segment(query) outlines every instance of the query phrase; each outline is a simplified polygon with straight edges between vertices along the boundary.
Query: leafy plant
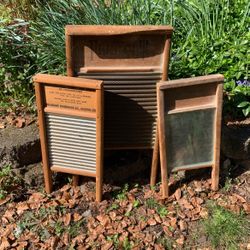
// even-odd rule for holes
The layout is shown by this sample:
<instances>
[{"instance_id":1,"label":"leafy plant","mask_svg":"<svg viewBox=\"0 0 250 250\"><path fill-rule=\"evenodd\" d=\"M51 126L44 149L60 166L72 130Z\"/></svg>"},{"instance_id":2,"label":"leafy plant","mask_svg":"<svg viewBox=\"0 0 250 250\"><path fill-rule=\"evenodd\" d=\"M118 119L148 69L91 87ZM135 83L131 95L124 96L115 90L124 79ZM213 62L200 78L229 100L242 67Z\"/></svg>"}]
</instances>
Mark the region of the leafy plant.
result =
<instances>
[{"instance_id":1,"label":"leafy plant","mask_svg":"<svg viewBox=\"0 0 250 250\"><path fill-rule=\"evenodd\" d=\"M30 38L28 34L28 23L24 21L19 19L15 19L10 23L6 20L0 20L0 90L0 106L10 106L15 107L24 105L27 106L31 106L33 103L33 96L32 75L35 74L36 70L35 62L36 58L36 51L35 46L31 43Z\"/></svg>"},{"instance_id":2,"label":"leafy plant","mask_svg":"<svg viewBox=\"0 0 250 250\"><path fill-rule=\"evenodd\" d=\"M2 64L0 68L0 86L3 90L0 94L0 105L5 108L9 106L32 105L34 92L31 82L31 76L38 72L45 72L59 74L65 74L65 67L66 63L64 27L68 24L112 24L142 25L151 24L155 25L168 24L173 25L175 30L172 41L172 51L170 63L169 77L172 79L217 73L222 73L225 77L225 92L224 111L225 115L231 118L241 118L249 116L249 86L239 86L238 81L248 81L248 69L249 55L248 51L250 38L250 33L248 28L250 3L246 0L208 0L204 1L194 0L136 0L112 1L100 0L95 1L89 0L60 0L56 1L32 0L19 0L11 1L5 0L0 25L0 60ZM15 14L11 9L4 7L10 3L17 8ZM31 19L29 23L17 19L12 21L14 17Z\"/></svg>"},{"instance_id":3,"label":"leafy plant","mask_svg":"<svg viewBox=\"0 0 250 250\"><path fill-rule=\"evenodd\" d=\"M125 184L123 188L115 195L116 198L121 201L121 200L125 200L127 197L128 188L129 188L128 184Z\"/></svg>"},{"instance_id":4,"label":"leafy plant","mask_svg":"<svg viewBox=\"0 0 250 250\"><path fill-rule=\"evenodd\" d=\"M146 206L151 209L155 209L158 214L162 217L165 217L168 213L168 212L165 206L160 204L153 198L150 198L146 200Z\"/></svg>"},{"instance_id":5,"label":"leafy plant","mask_svg":"<svg viewBox=\"0 0 250 250\"><path fill-rule=\"evenodd\" d=\"M21 185L21 181L20 178L17 177L12 170L10 165L7 165L1 169L0 172L0 199L4 199L7 195L15 191L17 187Z\"/></svg>"}]
</instances>

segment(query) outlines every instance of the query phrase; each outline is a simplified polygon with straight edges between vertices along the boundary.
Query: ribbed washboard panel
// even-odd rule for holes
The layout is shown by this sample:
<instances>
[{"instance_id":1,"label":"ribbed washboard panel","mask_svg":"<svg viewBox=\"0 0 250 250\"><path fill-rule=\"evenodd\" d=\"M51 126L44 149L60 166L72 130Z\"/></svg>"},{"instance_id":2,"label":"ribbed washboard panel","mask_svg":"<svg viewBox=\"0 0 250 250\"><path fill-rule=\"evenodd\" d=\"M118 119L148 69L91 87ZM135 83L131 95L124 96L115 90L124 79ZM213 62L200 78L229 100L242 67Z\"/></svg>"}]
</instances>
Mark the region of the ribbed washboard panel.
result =
<instances>
[{"instance_id":1,"label":"ribbed washboard panel","mask_svg":"<svg viewBox=\"0 0 250 250\"><path fill-rule=\"evenodd\" d=\"M57 166L64 167L68 169L79 169L89 171L95 173L96 171L96 120L88 118L82 118L71 116L62 115L47 113L45 118L46 118L47 135L48 141L49 160L51 165Z\"/></svg>"},{"instance_id":2,"label":"ribbed washboard panel","mask_svg":"<svg viewBox=\"0 0 250 250\"><path fill-rule=\"evenodd\" d=\"M103 80L104 82L104 101L105 105L104 130L104 142L105 148L122 148L153 147L156 131L157 102L156 95L156 84L162 77L162 72L139 72L89 73L80 73L77 75L85 78Z\"/></svg>"}]
</instances>

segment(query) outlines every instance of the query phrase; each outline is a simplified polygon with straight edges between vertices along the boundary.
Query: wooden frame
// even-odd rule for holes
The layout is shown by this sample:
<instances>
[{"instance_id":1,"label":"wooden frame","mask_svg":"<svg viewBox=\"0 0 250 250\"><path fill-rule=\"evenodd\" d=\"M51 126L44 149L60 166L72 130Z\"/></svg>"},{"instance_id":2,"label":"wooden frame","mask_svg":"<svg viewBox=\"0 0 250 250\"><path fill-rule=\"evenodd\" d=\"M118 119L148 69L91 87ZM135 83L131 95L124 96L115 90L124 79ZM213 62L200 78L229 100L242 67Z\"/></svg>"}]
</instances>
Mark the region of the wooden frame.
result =
<instances>
[{"instance_id":1,"label":"wooden frame","mask_svg":"<svg viewBox=\"0 0 250 250\"><path fill-rule=\"evenodd\" d=\"M170 54L171 36L174 29L170 26L121 26L99 25L95 26L91 25L69 25L65 27L66 43L67 75L104 80L105 110L104 150L115 149L153 149L152 169L150 182L152 186L156 181L155 165L158 164L159 157L157 127L156 83L159 80L166 81L168 78L168 69ZM129 73L134 74L139 72L150 75L160 71L160 75L151 86L144 84L145 89L140 88L136 90L129 84L123 86L123 90L119 92L119 86L113 87L101 77L102 74L107 75L112 73L124 76ZM140 114L135 117L131 115L124 116L131 111ZM149 97L144 99L136 98L141 95ZM125 120L133 121L131 127ZM124 107L130 111L124 112L123 104L125 101ZM150 97L153 104L147 104ZM141 115L143 123L137 118ZM125 88L129 89L130 94L127 93ZM76 184L78 177L74 177ZM120 112L116 111L120 108Z\"/></svg>"},{"instance_id":2,"label":"wooden frame","mask_svg":"<svg viewBox=\"0 0 250 250\"><path fill-rule=\"evenodd\" d=\"M61 76L56 76L44 74L37 74L33 79L35 83L36 102L37 102L39 126L41 144L43 168L45 181L45 189L48 193L52 192L52 182L51 171L62 172L77 175L96 177L96 200L101 202L102 196L103 164L103 88L102 81L84 79ZM85 148L92 147L91 152L84 153ZM89 164L96 164L95 166L87 167ZM81 166L77 165L79 160ZM53 145L60 144L56 147Z\"/></svg>"},{"instance_id":3,"label":"wooden frame","mask_svg":"<svg viewBox=\"0 0 250 250\"><path fill-rule=\"evenodd\" d=\"M168 185L168 172L170 171L188 170L200 168L212 167L212 189L217 191L219 182L220 145L221 129L222 102L223 94L223 83L224 79L223 75L218 74L216 75L204 76L185 79L174 80L166 82L158 82L157 87L158 117L159 121L158 125L159 133L159 139L162 186L162 192L163 198L167 198L169 196ZM171 161L168 157L171 148L167 144L170 138L167 138L167 133L166 129L170 131L170 124L171 120L170 116L174 114L188 114L190 117L191 112L205 110L208 112L211 110L211 122L212 120L211 128L213 132L211 139L211 162L196 162L175 167L171 166ZM156 172L157 170L153 168L152 172ZM179 154L181 158L185 154ZM204 121L209 123L209 120ZM209 153L205 155L208 157Z\"/></svg>"}]
</instances>

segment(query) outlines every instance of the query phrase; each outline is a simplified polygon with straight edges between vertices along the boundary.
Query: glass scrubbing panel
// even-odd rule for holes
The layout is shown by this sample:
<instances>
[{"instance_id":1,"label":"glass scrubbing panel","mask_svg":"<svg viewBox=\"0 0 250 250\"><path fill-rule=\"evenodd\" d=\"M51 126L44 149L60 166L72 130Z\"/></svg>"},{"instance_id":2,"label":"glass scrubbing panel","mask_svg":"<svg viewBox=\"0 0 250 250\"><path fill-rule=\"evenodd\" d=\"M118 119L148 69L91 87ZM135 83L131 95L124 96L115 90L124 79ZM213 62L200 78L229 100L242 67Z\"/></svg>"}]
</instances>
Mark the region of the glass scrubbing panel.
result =
<instances>
[{"instance_id":1,"label":"glass scrubbing panel","mask_svg":"<svg viewBox=\"0 0 250 250\"><path fill-rule=\"evenodd\" d=\"M171 170L180 168L185 167L190 169L200 164L202 165L207 163L209 164L213 162L213 150L214 126L214 122L215 108L205 109L192 111L169 114L166 114L165 121L166 140L167 152L167 156L168 168Z\"/></svg>"}]
</instances>

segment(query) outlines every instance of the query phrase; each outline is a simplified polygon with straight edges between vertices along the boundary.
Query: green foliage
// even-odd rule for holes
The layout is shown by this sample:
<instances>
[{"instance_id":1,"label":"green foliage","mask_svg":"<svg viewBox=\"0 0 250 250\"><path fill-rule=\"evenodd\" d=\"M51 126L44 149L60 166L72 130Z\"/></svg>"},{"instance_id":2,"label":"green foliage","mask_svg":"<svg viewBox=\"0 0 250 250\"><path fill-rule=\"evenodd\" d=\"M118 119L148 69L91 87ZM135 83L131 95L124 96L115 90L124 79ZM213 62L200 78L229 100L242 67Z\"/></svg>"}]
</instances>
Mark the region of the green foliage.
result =
<instances>
[{"instance_id":1,"label":"green foliage","mask_svg":"<svg viewBox=\"0 0 250 250\"><path fill-rule=\"evenodd\" d=\"M219 206L212 205L209 209L210 210L210 214L209 218L204 221L203 223L205 230L206 235L214 248L216 249L220 248L225 249L238 249L238 244L243 243L247 236L249 232L250 226L250 221L245 218L242 214L238 215L227 210Z\"/></svg>"},{"instance_id":2,"label":"green foliage","mask_svg":"<svg viewBox=\"0 0 250 250\"><path fill-rule=\"evenodd\" d=\"M86 223L85 219L82 219L76 222L72 221L70 223L67 227L61 220L51 220L50 223L43 224L43 221L48 217L52 218L56 216L63 216L65 213L65 208L61 206L51 207L46 208L42 207L37 211L26 211L21 218L17 223L17 226L14 233L17 238L20 237L25 230L32 231L39 235L42 241L46 241L52 234L54 235L61 236L64 232L68 232L70 237L72 238L76 237L79 233L84 227L85 222Z\"/></svg>"},{"instance_id":3,"label":"green foliage","mask_svg":"<svg viewBox=\"0 0 250 250\"><path fill-rule=\"evenodd\" d=\"M111 211L115 210L119 208L119 205L115 203L112 203L110 207L107 209L107 213Z\"/></svg>"},{"instance_id":4,"label":"green foliage","mask_svg":"<svg viewBox=\"0 0 250 250\"><path fill-rule=\"evenodd\" d=\"M9 23L5 20L1 19L0 22L0 90L0 107L9 104L13 106L23 105L30 106L33 101L33 91L31 77L37 70L35 65L36 55L36 51L35 47L31 43L30 38L28 34L28 23L24 21L19 19L15 19L12 23Z\"/></svg>"},{"instance_id":5,"label":"green foliage","mask_svg":"<svg viewBox=\"0 0 250 250\"><path fill-rule=\"evenodd\" d=\"M127 236L122 243L121 241L120 243L119 236L121 235L117 234L113 234L115 235L107 236L107 240L112 242L115 248L115 249L119 249L128 250L132 249L133 245L128 239Z\"/></svg>"},{"instance_id":6,"label":"green foliage","mask_svg":"<svg viewBox=\"0 0 250 250\"><path fill-rule=\"evenodd\" d=\"M174 26L174 35L172 41L172 51L169 75L170 79L218 73L225 74L225 89L224 114L232 118L242 118L250 113L249 97L250 89L249 85L243 86L236 83L238 81L248 80L248 65L250 60L249 47L250 35L249 28L249 0L208 0L204 1L194 0L128 0L120 1L112 0L108 1L104 0L60 0L56 1L30 0L16 0L10 2L14 6L18 6L15 15L24 18L32 19L29 26L28 33L24 31L28 26L20 20L13 23L13 11L4 7L0 27L0 61L4 64L0 68L0 87L4 89L0 94L0 102L2 106L9 104L9 97L26 105L32 103L33 90L31 83L31 76L36 72L44 72L65 74L66 59L65 54L65 42L64 29L66 24L119 24L142 25L151 24L155 25L170 24Z\"/></svg>"},{"instance_id":7,"label":"green foliage","mask_svg":"<svg viewBox=\"0 0 250 250\"><path fill-rule=\"evenodd\" d=\"M17 177L11 169L11 166L8 165L0 169L0 199L4 199L7 195L15 191L16 187L22 184L20 178Z\"/></svg>"},{"instance_id":8,"label":"green foliage","mask_svg":"<svg viewBox=\"0 0 250 250\"><path fill-rule=\"evenodd\" d=\"M168 213L168 211L165 206L160 204L153 198L150 198L146 200L146 206L151 209L155 209L159 216L161 217L165 217Z\"/></svg>"},{"instance_id":9,"label":"green foliage","mask_svg":"<svg viewBox=\"0 0 250 250\"><path fill-rule=\"evenodd\" d=\"M227 85L226 83L224 88L226 95L226 99L224 105L225 112L228 114L232 113L234 117L239 116L243 113L245 117L249 116L250 112L250 82L246 80L242 81L238 80L240 81L233 82L229 82ZM237 106L237 109L233 108Z\"/></svg>"},{"instance_id":10,"label":"green foliage","mask_svg":"<svg viewBox=\"0 0 250 250\"><path fill-rule=\"evenodd\" d=\"M129 188L128 184L125 184L123 188L117 192L115 194L115 198L121 201L126 199L127 197L127 193Z\"/></svg>"},{"instance_id":11,"label":"green foliage","mask_svg":"<svg viewBox=\"0 0 250 250\"><path fill-rule=\"evenodd\" d=\"M238 105L246 99L249 100L250 86L245 86L245 92L241 88L237 88L236 81L239 80L248 79L248 66L250 59L248 51L250 38L250 33L248 29L249 17L249 1L243 0L239 0L231 1L227 0L203 1L194 0L190 1L178 1L175 8L175 35L173 40L172 57L170 63L170 78L178 78L219 73L225 75L225 89L226 89L224 113L228 116L236 118L241 118L243 113L246 117L249 114L247 110L243 111Z\"/></svg>"}]
</instances>

